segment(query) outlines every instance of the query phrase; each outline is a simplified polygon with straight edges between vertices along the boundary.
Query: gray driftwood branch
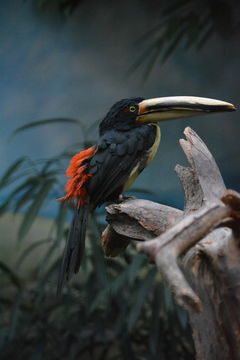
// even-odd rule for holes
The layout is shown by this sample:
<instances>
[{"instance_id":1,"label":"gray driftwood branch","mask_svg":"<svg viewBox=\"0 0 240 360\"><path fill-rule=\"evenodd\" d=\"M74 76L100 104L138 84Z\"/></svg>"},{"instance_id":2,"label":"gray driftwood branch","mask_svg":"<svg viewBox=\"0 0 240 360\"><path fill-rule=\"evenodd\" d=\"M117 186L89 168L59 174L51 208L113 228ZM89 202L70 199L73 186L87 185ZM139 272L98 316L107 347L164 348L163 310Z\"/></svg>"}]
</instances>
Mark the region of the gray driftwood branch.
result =
<instances>
[{"instance_id":1,"label":"gray driftwood branch","mask_svg":"<svg viewBox=\"0 0 240 360\"><path fill-rule=\"evenodd\" d=\"M129 199L119 204L107 206L107 219L109 223L102 236L102 245L107 256L114 256L124 250L130 241L137 240L137 249L146 253L154 262L163 275L177 302L188 309L193 330L194 338L198 359L210 360L215 359L240 359L240 270L240 194L232 190L226 190L221 174L213 157L204 143L192 129L186 128L184 132L186 139L181 139L180 144L191 166L188 168L177 165L175 169L183 188L185 197L185 205L183 211L149 201L137 199Z\"/></svg>"}]
</instances>

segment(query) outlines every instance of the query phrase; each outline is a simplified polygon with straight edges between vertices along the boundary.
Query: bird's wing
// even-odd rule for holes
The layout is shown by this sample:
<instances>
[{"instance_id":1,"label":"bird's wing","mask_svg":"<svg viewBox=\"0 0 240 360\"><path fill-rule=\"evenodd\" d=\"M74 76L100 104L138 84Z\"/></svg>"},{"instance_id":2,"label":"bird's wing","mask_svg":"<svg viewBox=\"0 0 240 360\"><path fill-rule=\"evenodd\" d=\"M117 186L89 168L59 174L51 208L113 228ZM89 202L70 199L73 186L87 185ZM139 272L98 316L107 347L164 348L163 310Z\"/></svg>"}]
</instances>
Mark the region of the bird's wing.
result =
<instances>
[{"instance_id":1,"label":"bird's wing","mask_svg":"<svg viewBox=\"0 0 240 360\"><path fill-rule=\"evenodd\" d=\"M108 200L112 199L121 192L133 169L137 166L140 173L146 165L149 150L154 142L156 134L156 130L155 127L146 126L139 129L135 129L127 132L123 132L111 131L104 135L100 140L97 151L94 155L89 163L87 172L92 175L88 182L86 189L90 198L90 202L97 206Z\"/></svg>"}]
</instances>

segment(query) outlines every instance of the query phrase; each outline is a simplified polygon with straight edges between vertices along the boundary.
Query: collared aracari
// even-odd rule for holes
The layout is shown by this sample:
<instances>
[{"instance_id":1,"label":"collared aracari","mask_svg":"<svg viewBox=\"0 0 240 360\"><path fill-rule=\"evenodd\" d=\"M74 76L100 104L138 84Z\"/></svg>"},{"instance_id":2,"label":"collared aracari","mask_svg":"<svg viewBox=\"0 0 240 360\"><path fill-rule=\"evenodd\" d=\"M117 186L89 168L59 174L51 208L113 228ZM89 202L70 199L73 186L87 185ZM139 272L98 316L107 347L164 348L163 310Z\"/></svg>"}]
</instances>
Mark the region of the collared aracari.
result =
<instances>
[{"instance_id":1,"label":"collared aracari","mask_svg":"<svg viewBox=\"0 0 240 360\"><path fill-rule=\"evenodd\" d=\"M156 123L161 121L218 112L236 110L235 106L226 102L207 98L183 96L175 96L150 99L136 98L124 99L115 103L100 124L99 129L99 140L97 144L75 155L72 159L66 173L69 178L66 187L66 195L59 200L75 200L76 209L66 245L59 277L58 288L60 294L65 276L68 280L72 274L78 272L84 252L87 220L89 211L93 209L107 201L116 201L124 190L128 188L142 171L155 157L159 145L161 135L159 127Z\"/></svg>"}]
</instances>

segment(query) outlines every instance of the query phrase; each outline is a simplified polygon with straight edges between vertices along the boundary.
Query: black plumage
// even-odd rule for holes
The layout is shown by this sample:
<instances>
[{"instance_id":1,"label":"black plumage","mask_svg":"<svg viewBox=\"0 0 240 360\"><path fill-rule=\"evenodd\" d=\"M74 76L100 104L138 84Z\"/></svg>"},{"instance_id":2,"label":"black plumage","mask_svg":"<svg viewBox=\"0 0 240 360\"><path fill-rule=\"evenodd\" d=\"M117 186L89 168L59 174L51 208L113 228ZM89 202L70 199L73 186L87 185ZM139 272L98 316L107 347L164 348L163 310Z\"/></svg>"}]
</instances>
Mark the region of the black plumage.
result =
<instances>
[{"instance_id":1,"label":"black plumage","mask_svg":"<svg viewBox=\"0 0 240 360\"><path fill-rule=\"evenodd\" d=\"M95 207L101 205L104 201L116 200L117 195L121 193L126 182L135 166L143 161L143 163L147 161L149 148L150 149L155 141L156 133L156 126L148 125L143 125L137 126L127 132L121 134L121 143L119 140L119 130L106 131L100 140L100 143L105 140L106 148L99 148L89 163L87 173L94 174L87 183L86 188L90 199L90 203ZM98 168L96 169L96 163Z\"/></svg>"},{"instance_id":2,"label":"black plumage","mask_svg":"<svg viewBox=\"0 0 240 360\"><path fill-rule=\"evenodd\" d=\"M120 194L135 180L140 173L153 159L159 146L161 134L156 122L169 119L174 119L218 111L233 111L237 108L232 104L217 100L204 98L180 96L181 97L171 97L150 99L136 98L124 99L116 103L109 111L99 126L99 140L96 145L75 155L70 163L67 174L70 178L66 187L66 195L61 200L76 200L76 213L70 230L60 273L58 290L60 294L64 278L69 278L73 272L78 272L83 254L88 212L105 202L117 200Z\"/></svg>"},{"instance_id":3,"label":"black plumage","mask_svg":"<svg viewBox=\"0 0 240 360\"><path fill-rule=\"evenodd\" d=\"M74 272L78 272L84 252L87 219L89 208L93 209L107 201L113 201L117 200L133 171L140 173L146 165L149 157L149 152L155 141L157 128L153 125L149 124L141 124L136 121L139 109L138 104L143 98L133 98L119 101L110 110L99 126L99 141L93 148L94 154L81 162L81 166L85 167L85 173L91 175L84 185L84 192L86 189L87 198L84 204L77 208L72 224L65 250L59 277L58 286L58 294L60 294L63 284L64 278L69 279Z\"/></svg>"}]
</instances>

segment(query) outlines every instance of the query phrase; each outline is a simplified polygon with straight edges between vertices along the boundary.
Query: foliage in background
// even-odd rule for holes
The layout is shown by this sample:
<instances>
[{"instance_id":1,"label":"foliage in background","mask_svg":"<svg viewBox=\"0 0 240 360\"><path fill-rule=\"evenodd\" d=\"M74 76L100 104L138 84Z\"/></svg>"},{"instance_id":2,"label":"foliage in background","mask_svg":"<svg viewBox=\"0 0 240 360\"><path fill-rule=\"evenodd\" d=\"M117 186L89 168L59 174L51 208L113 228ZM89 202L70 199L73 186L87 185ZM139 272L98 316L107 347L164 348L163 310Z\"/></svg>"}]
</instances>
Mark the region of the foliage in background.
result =
<instances>
[{"instance_id":1,"label":"foliage in background","mask_svg":"<svg viewBox=\"0 0 240 360\"><path fill-rule=\"evenodd\" d=\"M143 51L142 55L136 59L130 68L129 73L135 71L142 66L146 67L144 76L147 76L152 69L155 63L159 60L163 63L170 57L179 46L183 46L185 51L191 48L200 49L215 35L219 35L222 39L227 40L235 35L240 33L240 22L239 18L240 12L240 2L236 0L168 0L159 1L155 0L139 0L137 7L143 9L148 18L153 20L154 26L135 41ZM51 7L59 10L66 17L70 16L82 5L90 1L82 0L56 0L52 3L47 0L36 0L40 9L47 10ZM128 0L123 0L120 5L129 10L131 7ZM108 6L108 11L112 12L115 6ZM112 1L105 0L105 4L109 3L113 5ZM91 1L92 6L96 6L97 10L96 2ZM124 17L122 20L124 25Z\"/></svg>"},{"instance_id":2,"label":"foliage in background","mask_svg":"<svg viewBox=\"0 0 240 360\"><path fill-rule=\"evenodd\" d=\"M101 210L90 218L88 230L86 255L79 275L65 288L62 298L56 298L56 281L61 258L62 247L67 235L67 213L72 210L71 206L66 206L62 203L58 203L58 209L51 229L46 239L34 239L25 251L19 255L15 268L10 270L7 260L0 262L0 283L1 287L0 302L0 349L1 359L63 359L136 359L189 360L193 358L193 348L190 329L185 311L174 304L171 294L165 287L157 270L144 255L136 253L133 245L122 255L114 259L104 257L99 244L100 234L104 225L100 220L103 216ZM7 211L24 212L24 217L19 229L19 240L23 240L43 206L63 195L64 181L62 174L73 152L64 152L57 157L33 162L27 158L21 158L11 165L0 181L0 188L11 185L12 189L0 208L1 215ZM34 278L26 280L19 277L18 270L33 255L34 251L46 243L50 244L41 262L36 270ZM30 124L17 130L18 133L34 126L44 125L59 122L66 122L79 126L84 135L85 142L78 145L78 149L89 146L91 142L87 140L88 131L79 121L70 119L49 119Z\"/></svg>"},{"instance_id":3,"label":"foliage in background","mask_svg":"<svg viewBox=\"0 0 240 360\"><path fill-rule=\"evenodd\" d=\"M72 208L59 203L50 233L45 239L34 239L25 251L20 254L13 269L9 267L7 259L0 262L0 349L1 359L69 359L110 359L189 360L193 358L193 346L186 312L174 303L171 295L164 285L160 275L144 256L136 253L133 245L122 255L114 259L105 259L99 244L99 238L103 226L101 209L95 216L90 218L86 254L79 276L65 288L62 298L56 298L56 282L63 244L66 239L68 227L67 217ZM143 54L134 63L131 70L135 70L145 64L147 75L158 59L164 63L180 45L188 49L192 47L199 49L216 33L226 40L240 31L239 2L235 0L174 0L170 1L139 0L139 4L150 17L154 14L154 27L137 40L143 50ZM25 213L18 233L19 241L23 241L40 211L52 201L63 195L64 180L62 175L73 152L68 150L56 157L34 161L27 157L21 158L11 165L0 181L0 189L10 186L8 198L0 204L0 214L4 215L7 211ZM48 125L61 122L79 126L85 141L74 146L75 152L90 145L92 139L88 140L88 130L76 119L47 119L27 125L15 132L25 131L34 126ZM68 16L87 0L33 0L43 10L55 5L64 15ZM35 270L35 276L29 280L19 277L19 269L45 244L49 246L42 261ZM125 0L120 3L125 7L130 4Z\"/></svg>"}]
</instances>

